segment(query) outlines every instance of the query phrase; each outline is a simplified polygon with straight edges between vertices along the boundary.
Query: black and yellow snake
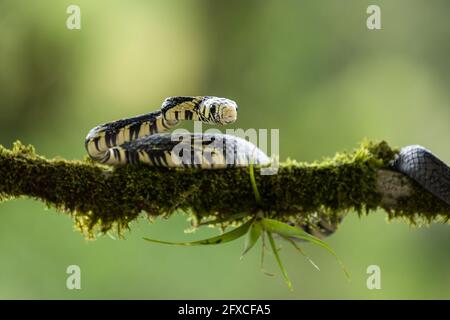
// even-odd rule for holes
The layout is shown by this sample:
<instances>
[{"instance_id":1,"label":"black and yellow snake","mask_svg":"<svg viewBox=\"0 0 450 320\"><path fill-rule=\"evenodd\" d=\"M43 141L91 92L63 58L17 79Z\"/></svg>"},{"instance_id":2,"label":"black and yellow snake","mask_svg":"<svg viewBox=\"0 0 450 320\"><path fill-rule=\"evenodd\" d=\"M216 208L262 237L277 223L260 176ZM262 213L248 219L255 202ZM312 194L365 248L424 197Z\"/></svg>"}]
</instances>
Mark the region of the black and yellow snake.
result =
<instances>
[{"instance_id":1,"label":"black and yellow snake","mask_svg":"<svg viewBox=\"0 0 450 320\"><path fill-rule=\"evenodd\" d=\"M261 165L268 165L270 161L269 157L255 145L239 137L217 133L211 134L194 133L174 135L175 134L161 133L176 126L181 120L195 120L207 123L222 125L233 123L237 118L238 105L232 100L210 96L167 97L159 110L130 118L123 119L100 125L92 129L88 134L85 141L85 146L90 157L96 161L111 165L119 165L143 163L154 166L169 167L195 167L201 169L221 169L240 166L246 167L253 163ZM438 198L450 204L450 168L428 150L419 146L409 146L401 149L391 167L413 179ZM314 225L315 230L307 229L311 226L305 226L306 231L321 236L333 233L337 226L337 222L324 221L319 217Z\"/></svg>"},{"instance_id":2,"label":"black and yellow snake","mask_svg":"<svg viewBox=\"0 0 450 320\"><path fill-rule=\"evenodd\" d=\"M113 165L132 164L143 163L155 166L172 167L197 167L203 169L216 169L240 166L248 166L251 162L261 165L265 165L270 163L269 159L265 153L253 144L244 139L230 135L192 133L194 134L165 134L161 133L174 127L182 120L195 120L207 123L222 125L233 123L237 118L237 104L233 101L228 99L209 96L198 96L194 97L174 97L168 98L164 101L160 110L134 117L120 120L100 125L92 129L86 137L85 144L88 153L91 158L102 163Z\"/></svg>"}]
</instances>

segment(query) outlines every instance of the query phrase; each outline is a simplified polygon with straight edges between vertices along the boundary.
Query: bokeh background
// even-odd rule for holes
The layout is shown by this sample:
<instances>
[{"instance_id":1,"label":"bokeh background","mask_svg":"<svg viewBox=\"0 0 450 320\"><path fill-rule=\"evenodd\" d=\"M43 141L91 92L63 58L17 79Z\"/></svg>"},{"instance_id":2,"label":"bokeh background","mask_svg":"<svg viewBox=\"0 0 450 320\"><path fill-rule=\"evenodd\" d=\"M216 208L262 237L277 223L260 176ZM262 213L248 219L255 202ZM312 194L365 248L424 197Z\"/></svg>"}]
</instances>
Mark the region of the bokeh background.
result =
<instances>
[{"instance_id":1,"label":"bokeh background","mask_svg":"<svg viewBox=\"0 0 450 320\"><path fill-rule=\"evenodd\" d=\"M39 154L75 159L85 157L84 138L90 128L102 122L155 110L167 95L216 95L235 99L240 104L238 128L280 128L280 158L314 161L342 150L350 150L365 138L386 140L393 145L423 144L450 163L450 36L450 1L435 0L432 4L424 0L369 1L361 0L335 1L293 0L213 1L209 0L135 1L104 0L50 1L4 1L0 2L0 143L8 147L17 139L35 145ZM295 250L285 245L282 255L295 287L294 293L288 291L271 256L266 258L266 269L275 272L275 277L265 276L259 269L259 248L240 261L242 241L215 247L182 248L153 245L142 240L143 236L175 240L197 239L216 234L212 229L200 230L191 236L182 232L188 225L183 214L151 224L144 220L134 223L125 240L115 240L107 236L88 242L74 230L70 219L34 200L22 199L0 204L0 298L35 298L218 299L222 298L271 299L339 298L374 299L409 298L450 299L450 226L437 224L417 230L400 221L387 222L385 213L381 211L362 218L351 212L338 232L328 240L349 269L353 279L348 283L332 256L309 244L304 247L322 269L318 273ZM369 31L366 27L366 8L371 4L381 5L382 31ZM82 290L66 290L66 267L72 264L80 265L82 274ZM367 290L366 267L379 264L382 272L382 290ZM81 6L81 30L68 30L66 9L71 3Z\"/></svg>"}]
</instances>

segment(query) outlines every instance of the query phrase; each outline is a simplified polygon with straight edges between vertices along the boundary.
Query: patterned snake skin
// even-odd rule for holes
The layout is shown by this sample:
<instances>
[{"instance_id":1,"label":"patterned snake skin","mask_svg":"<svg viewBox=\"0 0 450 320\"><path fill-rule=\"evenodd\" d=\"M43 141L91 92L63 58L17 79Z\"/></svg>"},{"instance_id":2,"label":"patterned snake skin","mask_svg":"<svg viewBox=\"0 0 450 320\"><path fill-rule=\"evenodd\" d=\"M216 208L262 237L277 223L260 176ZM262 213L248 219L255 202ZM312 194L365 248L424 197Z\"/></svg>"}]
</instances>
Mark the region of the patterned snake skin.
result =
<instances>
[{"instance_id":1,"label":"patterned snake skin","mask_svg":"<svg viewBox=\"0 0 450 320\"><path fill-rule=\"evenodd\" d=\"M440 199L450 205L450 167L448 166L431 152L423 147L416 145L411 145L401 149L393 164L394 169L406 175L414 180L427 190Z\"/></svg>"},{"instance_id":2,"label":"patterned snake skin","mask_svg":"<svg viewBox=\"0 0 450 320\"><path fill-rule=\"evenodd\" d=\"M255 145L244 139L231 135L215 133L214 134L192 133L183 134L177 133L168 134L163 132L167 131L176 126L181 121L187 120L219 125L226 125L234 122L237 118L237 103L229 99L210 96L178 96L165 99L160 109L146 114L102 124L93 128L88 134L85 140L85 146L89 155L93 160L110 165L119 165L143 163L159 167L193 167L201 169L220 169L232 167L247 167L252 163L260 165L270 165L270 160L266 154Z\"/></svg>"}]
</instances>

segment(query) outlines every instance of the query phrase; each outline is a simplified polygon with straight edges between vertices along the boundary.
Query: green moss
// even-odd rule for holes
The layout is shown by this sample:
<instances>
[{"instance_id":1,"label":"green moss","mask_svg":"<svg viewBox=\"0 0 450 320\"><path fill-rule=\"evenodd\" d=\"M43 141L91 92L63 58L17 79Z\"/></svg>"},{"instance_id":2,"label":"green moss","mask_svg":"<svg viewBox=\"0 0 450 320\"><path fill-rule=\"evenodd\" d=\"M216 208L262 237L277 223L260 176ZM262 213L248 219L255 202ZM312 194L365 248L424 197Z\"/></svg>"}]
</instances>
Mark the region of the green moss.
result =
<instances>
[{"instance_id":1,"label":"green moss","mask_svg":"<svg viewBox=\"0 0 450 320\"><path fill-rule=\"evenodd\" d=\"M307 164L289 160L281 164L278 174L271 176L259 175L259 169L255 168L255 178L262 200L260 206L256 203L249 177L249 171L245 168L222 170L169 169L130 165L114 168L99 165L89 160L78 161L48 160L36 154L33 147L16 142L11 151L0 145L0 200L7 200L15 197L26 196L38 199L55 208L68 214L74 218L77 228L90 237L97 231L106 232L115 226L122 231L143 212L149 217L168 216L177 210L190 211L192 222L212 218L223 219L239 213L254 215L260 208L279 220L298 219L307 221L312 214L319 212L332 218L337 217L350 210L363 214L381 207L381 195L376 192L376 171L386 167L398 151L384 142L377 143L365 142L357 149L349 153L340 153L319 163ZM398 206L387 208L390 217L405 217L412 222L446 219L450 216L450 208L414 183L414 195L400 200Z\"/></svg>"}]
</instances>

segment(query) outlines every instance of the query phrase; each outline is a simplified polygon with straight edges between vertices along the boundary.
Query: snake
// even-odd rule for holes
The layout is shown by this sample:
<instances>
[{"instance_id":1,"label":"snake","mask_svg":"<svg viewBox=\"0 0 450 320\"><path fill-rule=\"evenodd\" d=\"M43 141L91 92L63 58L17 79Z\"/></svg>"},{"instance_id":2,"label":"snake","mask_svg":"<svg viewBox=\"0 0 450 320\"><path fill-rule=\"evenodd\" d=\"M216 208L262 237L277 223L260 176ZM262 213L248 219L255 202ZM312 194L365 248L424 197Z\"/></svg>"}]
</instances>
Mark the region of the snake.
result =
<instances>
[{"instance_id":1,"label":"snake","mask_svg":"<svg viewBox=\"0 0 450 320\"><path fill-rule=\"evenodd\" d=\"M89 156L94 160L104 164L113 165L138 164L142 163L159 167L193 167L201 169L217 169L235 167L246 167L253 163L259 165L268 165L270 161L269 157L259 148L247 140L231 135L217 133L211 134L188 133L182 134L168 134L164 132L178 125L181 121L186 120L200 121L204 123L220 125L226 125L236 121L238 107L235 101L229 99L210 96L179 96L166 98L160 109L149 113L104 124L94 127L88 134L85 140L85 146Z\"/></svg>"},{"instance_id":2,"label":"snake","mask_svg":"<svg viewBox=\"0 0 450 320\"><path fill-rule=\"evenodd\" d=\"M159 109L148 113L99 125L90 130L85 140L85 147L90 158L100 163L115 166L131 164L144 164L157 167L175 168L180 167L190 167L200 169L223 169L237 167L247 167L253 164L264 166L271 163L270 158L254 144L246 140L229 134L213 133L166 133L184 120L199 121L209 124L226 125L233 123L237 120L238 104L230 99L211 96L176 96L166 98ZM450 205L450 167L423 146L411 145L401 149L390 165L391 169L409 177L435 196ZM313 221L300 225L306 232L322 238L335 232L342 219L341 217L332 221L319 214L311 216Z\"/></svg>"},{"instance_id":3,"label":"snake","mask_svg":"<svg viewBox=\"0 0 450 320\"><path fill-rule=\"evenodd\" d=\"M407 176L416 182L426 190L450 206L450 167L429 150L419 145L411 145L401 148L395 159L391 164L393 169Z\"/></svg>"}]
</instances>

